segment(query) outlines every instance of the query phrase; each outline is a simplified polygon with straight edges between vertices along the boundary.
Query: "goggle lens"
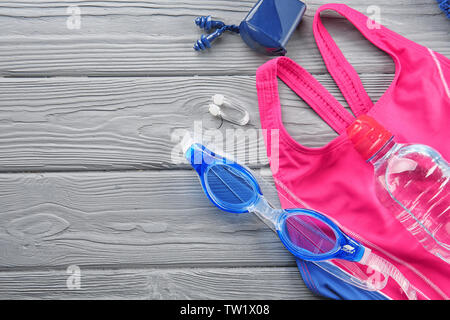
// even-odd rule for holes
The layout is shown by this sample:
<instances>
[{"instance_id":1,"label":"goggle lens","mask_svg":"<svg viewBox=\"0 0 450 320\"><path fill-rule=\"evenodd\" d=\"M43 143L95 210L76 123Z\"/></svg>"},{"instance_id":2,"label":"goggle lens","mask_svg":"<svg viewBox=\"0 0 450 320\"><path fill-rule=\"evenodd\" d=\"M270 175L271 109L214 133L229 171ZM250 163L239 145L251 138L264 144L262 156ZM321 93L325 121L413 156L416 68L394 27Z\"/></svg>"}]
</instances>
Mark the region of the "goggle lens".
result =
<instances>
[{"instance_id":1,"label":"goggle lens","mask_svg":"<svg viewBox=\"0 0 450 320\"><path fill-rule=\"evenodd\" d=\"M215 202L219 204L223 208L228 209L232 209L240 206L244 208L246 204L251 203L256 197L258 193L256 185L243 171L239 171L229 165L223 164L217 164L210 167L206 173L205 178L205 182L207 185L208 192Z\"/></svg>"},{"instance_id":2,"label":"goggle lens","mask_svg":"<svg viewBox=\"0 0 450 320\"><path fill-rule=\"evenodd\" d=\"M294 214L289 216L288 216L284 224L284 233L288 238L292 245L300 249L305 250L312 254L324 254L330 252L335 248L337 241L336 233L329 225L314 217L304 214Z\"/></svg>"}]
</instances>

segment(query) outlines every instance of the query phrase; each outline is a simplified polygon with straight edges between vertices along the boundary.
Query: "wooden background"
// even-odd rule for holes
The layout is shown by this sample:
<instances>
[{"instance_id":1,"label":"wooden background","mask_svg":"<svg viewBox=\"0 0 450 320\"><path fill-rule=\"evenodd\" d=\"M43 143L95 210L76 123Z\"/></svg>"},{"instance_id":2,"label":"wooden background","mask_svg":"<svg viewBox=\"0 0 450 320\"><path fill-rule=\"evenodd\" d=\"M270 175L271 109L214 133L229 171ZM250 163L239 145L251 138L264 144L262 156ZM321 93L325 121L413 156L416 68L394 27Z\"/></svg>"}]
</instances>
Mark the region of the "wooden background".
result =
<instances>
[{"instance_id":1,"label":"wooden background","mask_svg":"<svg viewBox=\"0 0 450 320\"><path fill-rule=\"evenodd\" d=\"M256 1L199 0L83 1L31 0L0 2L0 298L96 298L177 299L181 298L280 299L315 299L301 280L293 258L285 250L275 235L254 217L248 215L236 216L220 212L206 200L195 175L185 164L174 164L170 157L174 144L170 137L174 130L191 128L195 120L202 120L205 128L234 128L208 115L207 105L212 94L222 93L245 104L251 112L250 128L260 128L255 86L255 70L269 58L253 52L236 36L227 34L207 53L195 53L191 47L202 31L192 22L196 16L210 14L231 23L239 23ZM450 22L438 9L435 0L350 0L344 2L365 13L371 4L381 8L381 23L405 36L450 57ZM348 59L355 66L371 98L376 101L393 80L394 66L390 58L373 47L347 21L334 16L323 20ZM281 91L284 121L288 131L300 142L313 147L321 146L335 137L334 132L284 86ZM288 44L288 55L311 72L343 103L343 99L326 70L312 36L312 17L317 8L328 0L307 1L308 9L301 25ZM255 168L267 166L267 161L255 155L264 148L262 140L237 152L248 152L247 161ZM66 285L67 267L74 264L81 268L81 290L69 290ZM77 4L82 12L80 29L67 29L67 8Z\"/></svg>"}]
</instances>

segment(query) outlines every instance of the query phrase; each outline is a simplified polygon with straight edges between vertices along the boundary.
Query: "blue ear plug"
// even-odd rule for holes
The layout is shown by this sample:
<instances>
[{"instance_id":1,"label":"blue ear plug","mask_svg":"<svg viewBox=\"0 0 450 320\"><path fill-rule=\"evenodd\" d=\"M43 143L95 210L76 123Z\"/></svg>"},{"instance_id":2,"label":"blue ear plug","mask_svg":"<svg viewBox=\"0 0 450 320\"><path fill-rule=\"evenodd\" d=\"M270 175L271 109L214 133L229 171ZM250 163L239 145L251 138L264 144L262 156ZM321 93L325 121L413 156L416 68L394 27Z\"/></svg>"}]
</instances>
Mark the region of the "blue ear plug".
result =
<instances>
[{"instance_id":1,"label":"blue ear plug","mask_svg":"<svg viewBox=\"0 0 450 320\"><path fill-rule=\"evenodd\" d=\"M218 28L216 31L208 35L202 35L200 39L195 43L194 48L197 51L201 51L211 47L211 43L216 39L222 35L225 31L229 31L235 33L239 33L239 27L235 25L226 25L224 22L220 21L211 20L211 16L202 16L195 19L195 23L201 28L207 31L214 28Z\"/></svg>"},{"instance_id":2,"label":"blue ear plug","mask_svg":"<svg viewBox=\"0 0 450 320\"><path fill-rule=\"evenodd\" d=\"M211 42L213 41L222 35L225 30L225 27L223 27L208 35L209 36L202 35L200 39L194 44L194 48L197 52L198 51L206 50L207 48L211 48Z\"/></svg>"},{"instance_id":3,"label":"blue ear plug","mask_svg":"<svg viewBox=\"0 0 450 320\"><path fill-rule=\"evenodd\" d=\"M208 31L212 29L218 29L223 27L224 25L225 27L225 23L221 21L212 20L210 15L208 16L201 16L196 18L195 20L195 24L200 27L200 28L205 30Z\"/></svg>"}]
</instances>

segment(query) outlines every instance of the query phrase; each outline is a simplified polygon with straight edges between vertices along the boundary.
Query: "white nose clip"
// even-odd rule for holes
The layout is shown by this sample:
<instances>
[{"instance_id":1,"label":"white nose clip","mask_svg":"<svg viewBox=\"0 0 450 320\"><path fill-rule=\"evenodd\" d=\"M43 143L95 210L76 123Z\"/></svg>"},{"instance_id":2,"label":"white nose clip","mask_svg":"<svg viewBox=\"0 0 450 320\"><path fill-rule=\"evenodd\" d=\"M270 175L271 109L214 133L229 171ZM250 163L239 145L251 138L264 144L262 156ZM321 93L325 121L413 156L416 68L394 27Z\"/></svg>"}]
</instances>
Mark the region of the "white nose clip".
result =
<instances>
[{"instance_id":1,"label":"white nose clip","mask_svg":"<svg viewBox=\"0 0 450 320\"><path fill-rule=\"evenodd\" d=\"M222 118L222 119L238 125L242 126L246 125L249 121L249 113L244 107L233 101L227 100L222 94L217 94L212 97L213 103L209 105L209 111L213 116ZM242 114L239 118L238 114Z\"/></svg>"}]
</instances>

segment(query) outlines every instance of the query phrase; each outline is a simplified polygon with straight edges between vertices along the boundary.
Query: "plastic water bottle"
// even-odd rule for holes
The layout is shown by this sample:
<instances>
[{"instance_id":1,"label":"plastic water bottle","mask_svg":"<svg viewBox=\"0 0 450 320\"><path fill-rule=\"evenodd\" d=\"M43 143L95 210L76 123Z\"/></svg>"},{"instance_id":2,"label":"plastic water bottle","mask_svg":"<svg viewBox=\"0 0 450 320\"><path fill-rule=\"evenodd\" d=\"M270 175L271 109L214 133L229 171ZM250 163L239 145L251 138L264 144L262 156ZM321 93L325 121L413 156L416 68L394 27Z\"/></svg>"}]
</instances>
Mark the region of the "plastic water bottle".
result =
<instances>
[{"instance_id":1,"label":"plastic water bottle","mask_svg":"<svg viewBox=\"0 0 450 320\"><path fill-rule=\"evenodd\" d=\"M393 135L371 117L364 115L357 118L352 125L348 127L347 133L355 148L363 157L366 161L371 163L374 167L377 195L380 201L429 252L450 263L450 186L449 182L450 172L449 165L438 152L428 146L416 144L400 144L395 142Z\"/></svg>"}]
</instances>

